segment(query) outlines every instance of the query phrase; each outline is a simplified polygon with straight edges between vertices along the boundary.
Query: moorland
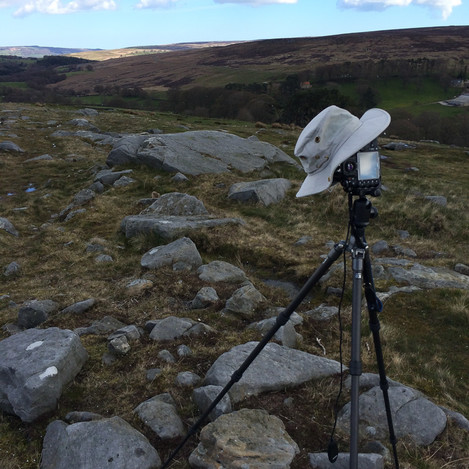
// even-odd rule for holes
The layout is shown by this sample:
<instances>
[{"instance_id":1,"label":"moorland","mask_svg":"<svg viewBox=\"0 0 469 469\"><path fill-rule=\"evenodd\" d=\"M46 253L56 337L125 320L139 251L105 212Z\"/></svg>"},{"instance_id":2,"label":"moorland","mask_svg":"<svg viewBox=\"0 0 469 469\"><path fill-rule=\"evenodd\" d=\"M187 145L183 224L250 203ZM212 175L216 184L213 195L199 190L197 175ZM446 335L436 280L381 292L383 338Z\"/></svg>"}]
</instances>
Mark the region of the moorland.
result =
<instances>
[{"instance_id":1,"label":"moorland","mask_svg":"<svg viewBox=\"0 0 469 469\"><path fill-rule=\"evenodd\" d=\"M16 322L19 307L29 300L50 298L65 306L92 296L98 303L85 315L55 315L42 325L73 329L89 325L95 319L111 315L125 323L143 326L147 320L174 314L199 319L201 312L186 309L200 286L190 275L165 268L154 276L140 266L141 255L163 241L149 234L126 240L119 228L123 216L134 213L139 199L179 190L198 197L213 214L245 219L246 225L203 232L193 237L205 262L221 259L243 268L271 306L283 307L290 300L286 291L266 283L266 279L302 285L328 250L328 243L346 237L347 201L341 186L317 196L298 199L294 196L304 176L300 168L272 164L267 174L238 172L192 177L181 186L172 180L173 174L141 166L132 167L135 184L105 191L85 211L66 223L56 218L80 190L91 185L98 170L104 167L109 148L84 137L51 137L55 130L76 130L71 122L85 104L99 111L88 121L102 132L128 134L157 129L165 134L190 130L220 130L244 137L254 136L275 145L291 156L303 122L320 107L334 102L359 114L368 104L359 102L360 90L372 88L375 104L390 111L394 125L380 140L381 146L398 141L408 144L400 151L381 151L387 158L383 160L383 195L372 200L380 215L370 223L367 233L370 246L379 241L414 250L418 263L436 269L454 269L455 264L468 264L469 246L467 242L468 210L468 148L461 136L468 133L468 108L454 108L437 103L464 91L453 84L466 78L467 42L461 39L467 27L435 31L401 32L403 42L419 37L421 54L398 56L411 47L395 47L394 58L407 65L387 79L370 78L362 67L386 59L381 54L371 57L383 42L390 48L400 34L383 33L369 40L353 62L344 65L343 59L359 49L360 36L274 41L233 45L218 49L158 54L162 69L160 79L148 56L97 62L57 58L44 68L39 60L1 60L2 70L17 69L2 84L2 115L1 140L14 141L25 153L1 152L1 216L9 219L21 235L16 238L0 229L0 254L3 268L15 261L22 267L17 275L2 278L0 325ZM164 457L168 449L135 419L134 405L158 393L172 391L186 425L198 414L188 391L174 386L175 375L190 368L203 375L219 354L240 343L259 339L244 320L233 320L220 315L220 302L203 311L203 319L218 331L207 340L191 339L193 356L162 367L164 372L157 381L147 382L144 371L155 366L155 345L145 339L132 346L132 352L108 367L101 360L107 349L106 336L85 336L81 339L90 356L82 372L64 391L56 411L31 425L5 413L0 414L0 461L5 469L37 469L47 424L73 410L89 410L106 416L119 415L144 432ZM383 306L381 331L389 377L423 392L434 402L469 417L467 370L469 359L469 296L467 290L451 288L424 289L392 295ZM338 384L334 377L288 390L262 395L242 403L245 407L262 408L280 417L302 451L292 467L303 468L307 452L324 450L329 436ZM417 447L404 438L398 445L402 468L468 468L469 433L451 423L431 446ZM227 199L226 192L233 183L265 177L289 178L293 186L281 202L266 207L259 204L243 204ZM279 118L288 104L276 108L276 119L254 119L252 98L273 99L276 95L258 91L256 85L267 81L275 89L289 90L285 96L309 103L297 123ZM337 321L320 322L307 318L297 330L303 337L300 349L322 355L319 338L330 358L339 359L339 335ZM249 110L233 105L228 117L209 105L181 107L180 97L189 98L189 90L206 92L213 88L251 98ZM341 286L342 278L338 271L297 311L301 314L323 303L337 305L339 299L326 291L328 286ZM362 325L364 371L376 372L376 361L370 346L372 340L365 318ZM351 288L347 281L344 300L345 354L349 348ZM139 294L129 295L125 287L129 280L147 276L154 285ZM100 265L86 249L88 244L101 244L115 262ZM304 41L306 51L321 49L325 55L310 60L293 52ZM386 292L397 283L388 277L376 280L377 291ZM113 81L131 69L137 74L131 81ZM448 204L438 205L424 196L443 196ZM361 71L359 76L344 76L342 67ZM318 79L320 63L327 67L327 79ZM51 160L27 162L30 158L50 154ZM290 397L296 405L286 412L283 402ZM313 40L327 42L330 48L311 46ZM312 63L319 65L315 73L303 76L300 72L313 69ZM183 456L173 467L188 467ZM278 61L264 57L275 49ZM221 302L232 292L219 290ZM329 99L317 103L318 92ZM37 81L25 80L32 70ZM411 235L403 240L400 234L403 229ZM7 328L1 330L2 339L8 336ZM294 245L307 235L307 243ZM138 60L147 71L138 71ZM186 67L194 53L193 67ZM405 76L411 64L415 72ZM387 254L399 256L391 247Z\"/></svg>"}]
</instances>

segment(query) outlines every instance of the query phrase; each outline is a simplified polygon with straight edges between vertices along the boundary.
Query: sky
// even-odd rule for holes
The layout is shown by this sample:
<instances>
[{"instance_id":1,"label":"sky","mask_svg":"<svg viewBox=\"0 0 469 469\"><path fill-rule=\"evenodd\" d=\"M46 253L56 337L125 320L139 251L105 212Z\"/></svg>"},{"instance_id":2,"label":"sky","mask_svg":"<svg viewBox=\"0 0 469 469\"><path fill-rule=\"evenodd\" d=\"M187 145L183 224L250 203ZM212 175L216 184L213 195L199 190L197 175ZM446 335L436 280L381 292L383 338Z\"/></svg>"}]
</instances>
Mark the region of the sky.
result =
<instances>
[{"instance_id":1,"label":"sky","mask_svg":"<svg viewBox=\"0 0 469 469\"><path fill-rule=\"evenodd\" d=\"M0 46L27 46L34 45L52 47L107 49L151 45L160 45L187 42L222 41L235 41L280 38L322 36L358 32L395 29L460 25L469 25L469 0L0 0Z\"/></svg>"}]
</instances>

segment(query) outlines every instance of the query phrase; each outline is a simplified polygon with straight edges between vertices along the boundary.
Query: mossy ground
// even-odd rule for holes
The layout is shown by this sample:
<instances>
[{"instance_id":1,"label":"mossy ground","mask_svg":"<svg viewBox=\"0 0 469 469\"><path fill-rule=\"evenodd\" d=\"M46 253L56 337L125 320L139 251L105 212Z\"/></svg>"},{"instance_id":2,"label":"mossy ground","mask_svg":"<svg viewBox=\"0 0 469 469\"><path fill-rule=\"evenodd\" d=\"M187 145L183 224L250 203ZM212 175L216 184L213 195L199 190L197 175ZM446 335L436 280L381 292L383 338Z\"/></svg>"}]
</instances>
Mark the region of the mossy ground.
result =
<instances>
[{"instance_id":1,"label":"mossy ground","mask_svg":"<svg viewBox=\"0 0 469 469\"><path fill-rule=\"evenodd\" d=\"M164 458L173 446L160 443L135 417L132 410L145 399L170 390L187 425L197 414L188 391L174 387L176 373L190 369L202 376L222 352L240 343L259 339L253 331L244 329L248 322L219 315L224 300L232 294L233 286L216 286L221 303L200 312L186 308L202 284L195 275L175 273L165 269L151 274L140 267L141 254L162 241L144 235L127 241L118 230L123 216L140 212L136 202L154 192L184 191L201 199L212 214L244 218L247 225L201 232L192 237L206 263L217 258L242 267L272 306L284 306L290 301L283 291L265 285L262 280L268 278L303 284L327 252L326 242L345 238L348 214L346 195L339 186L317 196L295 199L295 194L305 174L284 164L271 166L269 176L290 178L293 187L282 202L268 207L246 205L226 199L230 184L262 175L232 173L194 177L179 187L170 180L172 175L141 167L132 168L136 183L126 188L110 189L87 205L87 211L66 223L55 222L55 215L68 205L76 192L91 185L96 168L104 164L109 148L76 137L54 138L50 136L57 126L69 130L68 121L77 116L74 109L48 106L2 104L2 108L30 118L17 121L9 131L18 135L12 139L25 150L24 154L2 153L0 161L1 181L0 194L1 216L9 219L21 233L18 239L0 231L1 268L16 260L21 266L20 276L2 280L0 325L16 321L17 309L8 306L10 300L18 304L31 299L53 299L63 307L92 296L98 300L94 308L81 316L56 315L43 325L74 329L109 314L128 324L144 325L146 321L176 314L209 323L218 332L188 342L194 353L172 365L164 365L161 378L147 383L144 371L161 365L156 355L164 346L174 353L179 343L160 345L146 339L132 345L132 352L111 366L102 365L101 358L106 349L106 337L84 336L81 340L91 356L82 371L65 390L56 411L33 424L23 424L16 417L0 414L0 463L4 469L37 469L46 425L73 410L87 410L107 416L120 415L146 434ZM416 149L400 152L382 151L389 158L383 161L383 196L372 199L380 214L366 230L369 245L381 239L415 250L421 264L451 268L457 263L469 263L469 245L467 241L469 172L467 149L420 143ZM425 392L432 401L469 416L467 372L469 368L469 294L460 290L440 289L392 296L381 314L384 353L389 377ZM241 406L261 407L280 417L302 451L291 467L306 468L308 452L325 450L331 428L339 382L333 378L250 399ZM102 110L92 121L101 131L136 132L157 128L167 132L202 129L224 130L245 137L255 134L261 139L275 144L292 156L299 129L258 128L244 122L201 119L139 111ZM402 468L469 468L469 434L451 424L428 448L416 448L410 441L400 441L398 447ZM324 353L316 339L320 338L329 359L339 359L339 334L337 321L322 323L308 319L297 330L303 335L302 350L316 354ZM365 371L377 372L365 315L363 319L362 357ZM155 285L140 296L128 296L124 290L128 280L149 275ZM85 245L97 237L115 261L111 264L97 264ZM344 361L348 363L351 283L347 282L344 310ZM323 285L297 309L300 313L324 302L337 305L338 299L326 297ZM172 467L188 467L185 460L198 441L193 439ZM444 195L448 201L447 207L431 204L424 195ZM54 161L25 163L26 159L47 153L53 155ZM336 272L327 284L340 287L341 275ZM388 290L389 279L376 281L377 290ZM293 244L306 234L313 238L301 247ZM396 230L409 230L411 237L402 241ZM346 451L348 439L345 435L340 448ZM292 398L292 406L284 406L285 398Z\"/></svg>"}]
</instances>

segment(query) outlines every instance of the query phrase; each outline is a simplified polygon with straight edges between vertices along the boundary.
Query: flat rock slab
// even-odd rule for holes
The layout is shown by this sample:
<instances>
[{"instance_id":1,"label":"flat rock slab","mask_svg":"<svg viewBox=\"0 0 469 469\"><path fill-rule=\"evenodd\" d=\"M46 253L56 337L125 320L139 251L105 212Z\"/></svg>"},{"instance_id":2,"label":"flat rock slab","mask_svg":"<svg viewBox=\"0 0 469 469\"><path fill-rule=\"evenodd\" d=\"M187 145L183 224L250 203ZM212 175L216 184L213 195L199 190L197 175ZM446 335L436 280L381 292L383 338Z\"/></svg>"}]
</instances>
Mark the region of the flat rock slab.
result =
<instances>
[{"instance_id":1,"label":"flat rock slab","mask_svg":"<svg viewBox=\"0 0 469 469\"><path fill-rule=\"evenodd\" d=\"M143 255L141 261L141 266L150 269L158 269L167 266L171 266L175 270L194 270L202 265L202 259L193 241L186 237L185 237L163 246L158 246L153 248Z\"/></svg>"},{"instance_id":2,"label":"flat rock slab","mask_svg":"<svg viewBox=\"0 0 469 469\"><path fill-rule=\"evenodd\" d=\"M255 409L242 409L242 410L221 416L215 421L203 428L200 437L200 442L196 450L194 450L189 459L190 467L211 469L217 467L234 468L279 469L288 469L295 455L299 453L299 447L288 434L283 423L278 417L269 415L265 410Z\"/></svg>"},{"instance_id":3,"label":"flat rock slab","mask_svg":"<svg viewBox=\"0 0 469 469\"><path fill-rule=\"evenodd\" d=\"M404 386L391 386L388 391L395 432L397 437L410 437L416 444L421 446L431 444L447 425L447 417L442 409L428 400L415 390ZM359 401L360 433L363 436L373 428L374 437L380 439L386 438L388 434L388 428L382 392L379 385L360 395ZM350 429L350 414L351 408L350 403L341 410L338 421L338 426L346 431Z\"/></svg>"},{"instance_id":4,"label":"flat rock slab","mask_svg":"<svg viewBox=\"0 0 469 469\"><path fill-rule=\"evenodd\" d=\"M155 469L160 467L161 461L157 452L143 435L118 416L113 418L84 422L75 423L71 425L59 420L51 423L47 428L43 446L41 467L45 469L97 468L127 469L131 468L146 469Z\"/></svg>"},{"instance_id":5,"label":"flat rock slab","mask_svg":"<svg viewBox=\"0 0 469 469\"><path fill-rule=\"evenodd\" d=\"M218 131L189 131L181 133L150 136L143 139L139 136L129 136L118 142L109 154L106 162L109 166L122 165L128 163L144 164L150 167L170 172L178 172L188 175L229 172L234 169L244 172L264 169L269 163L282 162L298 165L295 161L285 153L273 145L254 138L245 139L232 134Z\"/></svg>"},{"instance_id":6,"label":"flat rock slab","mask_svg":"<svg viewBox=\"0 0 469 469\"><path fill-rule=\"evenodd\" d=\"M203 216L170 216L148 215L132 215L124 218L121 224L121 230L128 239L143 233L154 234L168 240L189 234L194 231L226 225L235 225L244 224L243 220L235 218L219 218Z\"/></svg>"},{"instance_id":7,"label":"flat rock slab","mask_svg":"<svg viewBox=\"0 0 469 469\"><path fill-rule=\"evenodd\" d=\"M0 408L5 411L16 415L26 422L31 422L43 415L55 409L62 392L63 387L75 378L88 358L88 354L83 347L77 334L69 330L62 330L58 328L30 329L0 341Z\"/></svg>"},{"instance_id":8,"label":"flat rock slab","mask_svg":"<svg viewBox=\"0 0 469 469\"><path fill-rule=\"evenodd\" d=\"M282 178L278 178L274 179L268 179L256 181L244 182L233 184L230 188L228 196L231 199L238 200L242 202L247 202L260 203L266 206L280 201L284 198L287 191L291 187L291 183L289 180Z\"/></svg>"},{"instance_id":9,"label":"flat rock slab","mask_svg":"<svg viewBox=\"0 0 469 469\"><path fill-rule=\"evenodd\" d=\"M310 354L273 343L268 343L248 368L241 379L233 385L229 393L232 402L236 403L249 396L259 394L263 392L274 391L296 386L313 379L317 379L336 374L340 372L340 363L332 360ZM248 343L236 346L219 357L208 371L206 375L204 385L210 385L225 386L230 380L232 375L241 365L258 344L258 342L248 342Z\"/></svg>"}]
</instances>

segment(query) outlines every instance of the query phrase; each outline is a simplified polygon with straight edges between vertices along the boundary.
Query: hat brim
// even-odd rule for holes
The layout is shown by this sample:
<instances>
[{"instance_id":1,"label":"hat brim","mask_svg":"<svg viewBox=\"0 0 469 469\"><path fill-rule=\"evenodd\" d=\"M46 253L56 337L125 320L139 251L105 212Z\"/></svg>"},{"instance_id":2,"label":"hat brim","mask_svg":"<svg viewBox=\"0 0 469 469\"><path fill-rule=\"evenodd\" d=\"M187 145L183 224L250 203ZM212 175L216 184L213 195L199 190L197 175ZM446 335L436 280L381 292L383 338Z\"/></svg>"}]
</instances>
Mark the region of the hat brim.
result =
<instances>
[{"instance_id":1,"label":"hat brim","mask_svg":"<svg viewBox=\"0 0 469 469\"><path fill-rule=\"evenodd\" d=\"M389 114L385 111L380 109L374 108L364 113L360 120L360 127L357 128L348 139L344 141L332 156L328 165L321 170L312 174L308 174L296 196L301 197L314 194L321 192L331 186L334 173L338 166L375 139L389 126L391 119Z\"/></svg>"}]
</instances>

